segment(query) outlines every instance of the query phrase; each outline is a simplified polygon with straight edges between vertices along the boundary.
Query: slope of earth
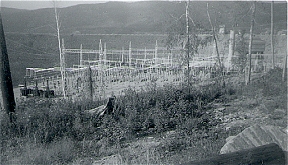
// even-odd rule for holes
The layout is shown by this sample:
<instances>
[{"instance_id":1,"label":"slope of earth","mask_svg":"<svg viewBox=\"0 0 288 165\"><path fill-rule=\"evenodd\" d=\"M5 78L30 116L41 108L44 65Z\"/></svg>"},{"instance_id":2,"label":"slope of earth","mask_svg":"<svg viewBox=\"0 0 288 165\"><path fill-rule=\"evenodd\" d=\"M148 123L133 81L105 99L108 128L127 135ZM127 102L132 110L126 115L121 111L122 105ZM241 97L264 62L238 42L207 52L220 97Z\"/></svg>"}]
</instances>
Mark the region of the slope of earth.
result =
<instances>
[{"instance_id":1,"label":"slope of earth","mask_svg":"<svg viewBox=\"0 0 288 165\"><path fill-rule=\"evenodd\" d=\"M176 129L156 134L149 134L146 136L135 139L131 141L122 143L117 147L113 147L106 150L106 154L111 156L103 158L86 158L78 159L74 164L87 162L86 163L96 164L100 162L111 162L125 164L179 164L191 161L205 159L220 154L220 149L225 143L226 138L236 135L245 129L255 124L264 125L269 125L278 126L283 128L287 128L287 83L281 80L282 69L277 68L265 74L253 74L252 81L249 85L245 86L243 81L243 77L234 76L230 77L226 77L227 84L232 84L233 88L227 88L231 94L229 95L224 95L205 106L205 117L201 116L201 120L206 121L202 118L207 118L207 122L213 122L218 124L212 125L206 130L195 129L192 125L198 122L189 121L178 127Z\"/></svg>"}]
</instances>

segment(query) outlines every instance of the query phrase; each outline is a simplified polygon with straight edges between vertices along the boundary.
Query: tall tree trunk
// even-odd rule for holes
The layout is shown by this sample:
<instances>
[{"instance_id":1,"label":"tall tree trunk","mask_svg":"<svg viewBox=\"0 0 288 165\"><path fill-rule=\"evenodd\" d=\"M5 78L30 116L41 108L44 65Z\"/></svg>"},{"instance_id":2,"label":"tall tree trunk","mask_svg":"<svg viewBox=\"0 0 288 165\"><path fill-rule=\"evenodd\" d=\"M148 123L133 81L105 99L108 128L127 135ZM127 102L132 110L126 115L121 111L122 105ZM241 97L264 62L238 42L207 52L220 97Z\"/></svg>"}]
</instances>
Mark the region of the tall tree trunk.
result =
<instances>
[{"instance_id":1,"label":"tall tree trunk","mask_svg":"<svg viewBox=\"0 0 288 165\"><path fill-rule=\"evenodd\" d=\"M271 45L272 59L272 68L273 70L275 66L274 55L274 41L273 36L274 38L273 34L274 36L274 20L273 22L274 17L273 19L274 15L273 17L274 11L274 1L272 1L271 4Z\"/></svg>"},{"instance_id":2,"label":"tall tree trunk","mask_svg":"<svg viewBox=\"0 0 288 165\"><path fill-rule=\"evenodd\" d=\"M212 29L213 39L215 43L217 58L218 63L219 67L219 71L221 76L222 81L221 86L224 87L225 87L225 80L223 71L223 67L220 57L218 47L216 36L215 31L215 29L212 23L211 18L209 12L209 5L207 2L207 13L210 24Z\"/></svg>"},{"instance_id":3,"label":"tall tree trunk","mask_svg":"<svg viewBox=\"0 0 288 165\"><path fill-rule=\"evenodd\" d=\"M285 81L285 78L288 78L286 77L287 71L287 53L285 54L284 63L282 75L282 81ZM288 40L288 37L287 38ZM288 48L288 47L287 46L287 48Z\"/></svg>"},{"instance_id":4,"label":"tall tree trunk","mask_svg":"<svg viewBox=\"0 0 288 165\"><path fill-rule=\"evenodd\" d=\"M189 66L190 64L189 55L190 57L189 52L190 54L189 50L190 51L189 49L190 45L189 30L189 17L188 19L189 11L189 0L188 0L186 4L186 29L187 41L187 45L186 43L187 47L186 49L187 53L187 75L188 91L189 95L190 93L190 66Z\"/></svg>"},{"instance_id":5,"label":"tall tree trunk","mask_svg":"<svg viewBox=\"0 0 288 165\"><path fill-rule=\"evenodd\" d=\"M284 60L284 63L282 75L282 81L285 81L285 78L288 78L284 76L286 76L287 72L287 52L286 52ZM288 51L288 44L286 44L287 48ZM286 3L287 6L286 7L288 8L288 3ZM288 35L286 35L287 37L287 42L288 40ZM288 17L288 11L287 13L287 19Z\"/></svg>"},{"instance_id":6,"label":"tall tree trunk","mask_svg":"<svg viewBox=\"0 0 288 165\"><path fill-rule=\"evenodd\" d=\"M1 91L0 100L1 108L5 110L9 116L10 118L10 122L12 122L12 116L15 111L16 102L15 104L15 102L13 88L11 74L10 70L9 61L6 45L5 37L2 22L2 17L0 12L0 32L1 52L0 71L0 86L1 84L0 91Z\"/></svg>"},{"instance_id":7,"label":"tall tree trunk","mask_svg":"<svg viewBox=\"0 0 288 165\"><path fill-rule=\"evenodd\" d=\"M62 49L61 47L60 30L59 20L59 16L57 12L56 1L53 1L54 5L54 9L56 24L57 35L58 45L60 61L60 66L61 80L62 90L64 99L66 99L66 92L65 87L66 89L65 85L66 87L65 83L66 79L65 72L65 63L64 52L61 50L64 49L64 41L62 38Z\"/></svg>"},{"instance_id":8,"label":"tall tree trunk","mask_svg":"<svg viewBox=\"0 0 288 165\"><path fill-rule=\"evenodd\" d=\"M256 2L257 1L254 1L252 5L251 23L250 31L249 44L249 50L248 59L249 63L248 70L248 76L246 80L246 84L247 86L250 82L251 78L251 61L252 47L253 35L253 31L255 19Z\"/></svg>"},{"instance_id":9,"label":"tall tree trunk","mask_svg":"<svg viewBox=\"0 0 288 165\"><path fill-rule=\"evenodd\" d=\"M88 89L89 97L90 101L93 101L93 84L92 75L92 71L90 66L89 64L88 71ZM101 71L102 73L102 70Z\"/></svg>"}]
</instances>

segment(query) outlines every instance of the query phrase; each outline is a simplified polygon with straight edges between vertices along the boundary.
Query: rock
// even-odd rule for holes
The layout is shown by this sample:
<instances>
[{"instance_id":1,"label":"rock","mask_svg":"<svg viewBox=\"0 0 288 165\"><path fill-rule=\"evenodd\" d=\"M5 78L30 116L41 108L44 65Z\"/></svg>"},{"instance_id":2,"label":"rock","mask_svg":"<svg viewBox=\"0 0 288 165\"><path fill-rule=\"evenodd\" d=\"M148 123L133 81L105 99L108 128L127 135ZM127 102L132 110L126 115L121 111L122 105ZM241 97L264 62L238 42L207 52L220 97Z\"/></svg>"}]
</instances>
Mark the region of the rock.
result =
<instances>
[{"instance_id":1,"label":"rock","mask_svg":"<svg viewBox=\"0 0 288 165\"><path fill-rule=\"evenodd\" d=\"M220 153L223 154L251 148L261 146L266 144L275 143L279 145L284 151L287 151L287 131L284 129L280 127L268 125L260 125L255 125L247 128L240 133L234 137L231 137L227 143L222 147Z\"/></svg>"},{"instance_id":2,"label":"rock","mask_svg":"<svg viewBox=\"0 0 288 165\"><path fill-rule=\"evenodd\" d=\"M176 131L172 130L173 131L167 131L166 134L166 138L169 138L167 137L172 138L176 136Z\"/></svg>"},{"instance_id":3,"label":"rock","mask_svg":"<svg viewBox=\"0 0 288 165\"><path fill-rule=\"evenodd\" d=\"M222 108L218 108L214 110L217 111L221 112L225 110L227 108L224 107L220 107Z\"/></svg>"},{"instance_id":4,"label":"rock","mask_svg":"<svg viewBox=\"0 0 288 165\"><path fill-rule=\"evenodd\" d=\"M204 133L203 137L206 138L210 136L206 133Z\"/></svg>"},{"instance_id":5,"label":"rock","mask_svg":"<svg viewBox=\"0 0 288 165\"><path fill-rule=\"evenodd\" d=\"M236 137L237 136L228 136L230 137L226 138L226 143L232 139Z\"/></svg>"},{"instance_id":6,"label":"rock","mask_svg":"<svg viewBox=\"0 0 288 165\"><path fill-rule=\"evenodd\" d=\"M283 119L281 118L285 117L285 113L286 115L285 110L280 109L276 109L276 111L275 109L271 116L272 119Z\"/></svg>"},{"instance_id":7,"label":"rock","mask_svg":"<svg viewBox=\"0 0 288 165\"><path fill-rule=\"evenodd\" d=\"M122 159L121 155L117 154L118 155L113 155L106 157L105 157L100 160L94 161L92 165L103 165L118 164L122 164L124 163Z\"/></svg>"}]
</instances>

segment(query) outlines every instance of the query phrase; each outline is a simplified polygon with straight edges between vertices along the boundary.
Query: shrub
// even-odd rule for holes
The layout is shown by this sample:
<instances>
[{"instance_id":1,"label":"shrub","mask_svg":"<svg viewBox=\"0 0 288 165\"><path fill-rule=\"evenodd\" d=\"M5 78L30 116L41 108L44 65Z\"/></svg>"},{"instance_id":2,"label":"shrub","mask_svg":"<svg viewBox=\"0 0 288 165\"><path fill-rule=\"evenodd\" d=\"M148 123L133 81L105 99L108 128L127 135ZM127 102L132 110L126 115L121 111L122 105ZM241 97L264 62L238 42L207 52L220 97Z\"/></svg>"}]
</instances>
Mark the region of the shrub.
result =
<instances>
[{"instance_id":1,"label":"shrub","mask_svg":"<svg viewBox=\"0 0 288 165\"><path fill-rule=\"evenodd\" d=\"M125 95L117 98L115 104L114 113L110 115L106 115L102 118L98 118L85 115L82 111L88 109L104 104L105 101L94 101L74 102L63 100L54 101L50 99L44 99L31 98L19 101L16 111L17 120L14 126L9 124L5 118L1 118L1 136L1 140L12 141L1 149L5 154L13 150L17 151L19 157L29 156L20 163L31 164L29 163L62 164L74 158L65 154L63 148L71 151L70 155L75 155L83 157L96 156L106 156L121 148L122 141L132 140L136 137L140 137L148 134L159 133L177 128L179 132L186 132L186 134L193 135L195 130L206 130L216 124L205 115L207 104L212 101L227 93L230 94L234 92L229 90L225 91L218 84L212 84L198 88L190 87L190 94L185 86L182 90L169 85L157 89L153 83L152 85L138 93L134 90L130 88L124 91ZM24 139L21 143L24 148L18 147L19 151L13 148L20 139ZM22 151L29 150L38 152L32 155L25 155ZM178 142L176 148L181 148L186 142ZM62 148L57 148L58 143ZM47 155L43 150L48 150Z\"/></svg>"},{"instance_id":2,"label":"shrub","mask_svg":"<svg viewBox=\"0 0 288 165\"><path fill-rule=\"evenodd\" d=\"M74 142L70 139L66 137L63 138L58 140L52 143L48 144L35 143L32 141L23 141L23 139L19 139L13 138L18 142L16 150L12 147L7 146L6 150L5 151L1 157L4 156L8 158L4 161L3 158L1 163L6 164L66 164L72 161L75 155L74 149Z\"/></svg>"}]
</instances>

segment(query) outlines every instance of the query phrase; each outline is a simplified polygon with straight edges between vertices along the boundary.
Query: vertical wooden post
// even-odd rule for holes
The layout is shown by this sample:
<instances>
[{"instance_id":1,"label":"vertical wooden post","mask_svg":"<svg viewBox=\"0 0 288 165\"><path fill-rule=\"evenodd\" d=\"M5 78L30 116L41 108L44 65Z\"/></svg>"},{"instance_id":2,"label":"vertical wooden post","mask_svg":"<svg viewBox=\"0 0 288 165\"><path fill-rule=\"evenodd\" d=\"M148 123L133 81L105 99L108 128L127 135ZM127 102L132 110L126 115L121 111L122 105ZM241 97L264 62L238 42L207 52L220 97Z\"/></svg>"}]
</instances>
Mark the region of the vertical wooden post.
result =
<instances>
[{"instance_id":1,"label":"vertical wooden post","mask_svg":"<svg viewBox=\"0 0 288 165\"><path fill-rule=\"evenodd\" d=\"M144 55L144 64L145 64L147 57L147 51L145 46Z\"/></svg>"},{"instance_id":2,"label":"vertical wooden post","mask_svg":"<svg viewBox=\"0 0 288 165\"><path fill-rule=\"evenodd\" d=\"M248 72L248 76L246 80L246 84L247 86L250 82L251 78L251 61L252 47L253 35L253 31L255 19L256 2L257 1L254 1L252 5L252 10L251 21L250 34L249 47L248 62L249 60Z\"/></svg>"},{"instance_id":3,"label":"vertical wooden post","mask_svg":"<svg viewBox=\"0 0 288 165\"><path fill-rule=\"evenodd\" d=\"M122 47L122 52L121 59L121 63L125 62L124 61L124 47Z\"/></svg>"},{"instance_id":4,"label":"vertical wooden post","mask_svg":"<svg viewBox=\"0 0 288 165\"><path fill-rule=\"evenodd\" d=\"M171 66L173 66L173 55L172 51L170 51L171 53Z\"/></svg>"},{"instance_id":5,"label":"vertical wooden post","mask_svg":"<svg viewBox=\"0 0 288 165\"><path fill-rule=\"evenodd\" d=\"M131 61L132 53L131 42L130 40L129 47L129 71L131 68L130 69L131 66Z\"/></svg>"},{"instance_id":6,"label":"vertical wooden post","mask_svg":"<svg viewBox=\"0 0 288 165\"><path fill-rule=\"evenodd\" d=\"M65 64L65 53L64 49L65 50L64 40L62 37L62 49L61 54L60 67L62 82L63 96L65 100L66 98L66 73L65 69L66 71L65 67L66 69Z\"/></svg>"},{"instance_id":7,"label":"vertical wooden post","mask_svg":"<svg viewBox=\"0 0 288 165\"><path fill-rule=\"evenodd\" d=\"M89 97L91 98L89 98L92 102L93 100L93 86L92 82L93 84L92 79L92 71L90 65L88 67L88 87Z\"/></svg>"},{"instance_id":8,"label":"vertical wooden post","mask_svg":"<svg viewBox=\"0 0 288 165\"><path fill-rule=\"evenodd\" d=\"M79 64L80 62L80 67L84 66L83 65L83 58L82 47L82 43L80 46L80 59Z\"/></svg>"},{"instance_id":9,"label":"vertical wooden post","mask_svg":"<svg viewBox=\"0 0 288 165\"><path fill-rule=\"evenodd\" d=\"M156 39L155 50L155 64L157 64L157 59L158 57L157 52L158 54L157 50L158 52L158 46L157 41Z\"/></svg>"},{"instance_id":10,"label":"vertical wooden post","mask_svg":"<svg viewBox=\"0 0 288 165\"><path fill-rule=\"evenodd\" d=\"M15 111L16 102L15 104L15 102L13 88L11 75L9 61L6 44L4 32L2 22L2 17L0 12L0 32L1 52L0 71L0 83L1 85L0 90L1 92L0 101L1 108L5 110L9 116L10 118L10 122L12 122L12 115Z\"/></svg>"},{"instance_id":11,"label":"vertical wooden post","mask_svg":"<svg viewBox=\"0 0 288 165\"><path fill-rule=\"evenodd\" d=\"M101 64L102 62L102 54L103 52L101 39L100 38L99 45L99 59L98 59ZM97 58L96 59L97 61Z\"/></svg>"},{"instance_id":12,"label":"vertical wooden post","mask_svg":"<svg viewBox=\"0 0 288 165\"><path fill-rule=\"evenodd\" d=\"M39 96L38 85L38 79L35 79L35 85L34 96Z\"/></svg>"},{"instance_id":13,"label":"vertical wooden post","mask_svg":"<svg viewBox=\"0 0 288 165\"><path fill-rule=\"evenodd\" d=\"M98 70L100 74L99 73L100 79L100 85L99 92L101 96L104 95L104 78L102 60L103 62L103 51L101 39L100 38L99 47L99 55L98 66Z\"/></svg>"},{"instance_id":14,"label":"vertical wooden post","mask_svg":"<svg viewBox=\"0 0 288 165\"><path fill-rule=\"evenodd\" d=\"M229 51L227 60L226 65L228 66L226 66L228 70L229 72L232 66L232 58L234 54L235 40L235 32L234 30L230 30L230 34L229 45Z\"/></svg>"},{"instance_id":15,"label":"vertical wooden post","mask_svg":"<svg viewBox=\"0 0 288 165\"><path fill-rule=\"evenodd\" d=\"M106 41L104 44L104 68L106 68L107 63L106 62L107 58L107 54Z\"/></svg>"}]
</instances>

